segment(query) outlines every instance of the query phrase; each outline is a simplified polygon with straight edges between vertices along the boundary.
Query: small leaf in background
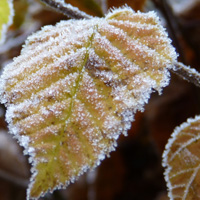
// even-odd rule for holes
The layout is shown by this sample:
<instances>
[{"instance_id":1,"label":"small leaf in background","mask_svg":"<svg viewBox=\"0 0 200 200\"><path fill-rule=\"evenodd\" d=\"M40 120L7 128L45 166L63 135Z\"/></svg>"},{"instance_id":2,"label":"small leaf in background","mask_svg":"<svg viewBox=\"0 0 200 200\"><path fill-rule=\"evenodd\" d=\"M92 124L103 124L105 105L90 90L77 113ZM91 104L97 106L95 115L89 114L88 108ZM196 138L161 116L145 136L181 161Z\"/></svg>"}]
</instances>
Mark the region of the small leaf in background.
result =
<instances>
[{"instance_id":1,"label":"small leaf in background","mask_svg":"<svg viewBox=\"0 0 200 200\"><path fill-rule=\"evenodd\" d=\"M180 126L176 128L172 135L172 139L169 139L165 152L163 154L163 166L166 167L165 174L165 180L166 180L169 192L168 195L170 198L170 200L179 200L179 199L183 200L200 199L200 116L198 116L194 119L188 119L188 121Z\"/></svg>"},{"instance_id":2,"label":"small leaf in background","mask_svg":"<svg viewBox=\"0 0 200 200\"><path fill-rule=\"evenodd\" d=\"M1 0L0 3L0 44L2 44L5 40L5 36L8 26L10 26L12 23L12 19L14 14L13 9L13 7L12 0Z\"/></svg>"},{"instance_id":3,"label":"small leaf in background","mask_svg":"<svg viewBox=\"0 0 200 200\"><path fill-rule=\"evenodd\" d=\"M1 77L0 92L1 102L6 104L7 109L6 118L11 132L25 149L25 153L31 156L29 160L33 165L31 182L28 191L28 197L35 199L49 191L63 187L76 180L78 176L87 170L98 165L116 146L116 141L121 133L126 134L131 125L135 112L143 109L144 104L148 102L151 92L155 90L159 92L169 83L169 68L173 67L177 56L158 18L154 12L144 13L136 13L131 9L126 7L112 11L104 18L96 18L85 20L73 20L63 21L54 26L46 26L40 31L29 37L19 57L15 58L13 63L7 65Z\"/></svg>"}]
</instances>

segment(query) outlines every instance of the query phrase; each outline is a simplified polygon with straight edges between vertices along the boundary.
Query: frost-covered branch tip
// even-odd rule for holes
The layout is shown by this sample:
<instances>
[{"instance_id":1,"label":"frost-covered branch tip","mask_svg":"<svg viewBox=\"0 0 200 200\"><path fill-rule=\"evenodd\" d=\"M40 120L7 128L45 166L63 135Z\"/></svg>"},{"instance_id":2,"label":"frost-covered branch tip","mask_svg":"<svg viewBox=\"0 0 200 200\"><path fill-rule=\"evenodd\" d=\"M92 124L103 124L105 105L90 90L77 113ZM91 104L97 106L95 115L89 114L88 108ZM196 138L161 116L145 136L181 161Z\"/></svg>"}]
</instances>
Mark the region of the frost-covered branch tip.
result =
<instances>
[{"instance_id":1,"label":"frost-covered branch tip","mask_svg":"<svg viewBox=\"0 0 200 200\"><path fill-rule=\"evenodd\" d=\"M89 19L93 17L89 15L82 11L80 11L77 7L73 7L71 4L67 4L63 1L65 0L40 0L52 8L61 13L65 15L70 18L79 19Z\"/></svg>"},{"instance_id":2,"label":"frost-covered branch tip","mask_svg":"<svg viewBox=\"0 0 200 200\"><path fill-rule=\"evenodd\" d=\"M171 69L172 72L178 75L189 82L193 83L194 84L199 87L200 87L200 74L196 69L192 68L191 68L188 66L187 66L180 62L178 62L175 64L175 68Z\"/></svg>"}]
</instances>

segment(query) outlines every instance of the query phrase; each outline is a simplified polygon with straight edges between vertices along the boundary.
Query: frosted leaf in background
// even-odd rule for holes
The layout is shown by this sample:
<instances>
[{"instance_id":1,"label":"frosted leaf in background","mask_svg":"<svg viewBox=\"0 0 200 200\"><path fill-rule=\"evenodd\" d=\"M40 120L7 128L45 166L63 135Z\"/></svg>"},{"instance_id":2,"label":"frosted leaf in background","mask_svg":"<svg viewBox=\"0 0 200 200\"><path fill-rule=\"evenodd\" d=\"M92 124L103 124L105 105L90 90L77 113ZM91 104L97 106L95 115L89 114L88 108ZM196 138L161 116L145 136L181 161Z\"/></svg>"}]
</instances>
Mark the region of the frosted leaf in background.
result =
<instances>
[{"instance_id":1,"label":"frosted leaf in background","mask_svg":"<svg viewBox=\"0 0 200 200\"><path fill-rule=\"evenodd\" d=\"M193 119L188 119L188 121L184 123L179 127L176 128L168 142L166 149L163 154L163 165L166 169L165 170L165 179L167 183L168 189L169 190L168 195L170 198L170 200L176 200L180 199L185 200L196 199L200 199L200 116L197 116Z\"/></svg>"},{"instance_id":2,"label":"frosted leaf in background","mask_svg":"<svg viewBox=\"0 0 200 200\"><path fill-rule=\"evenodd\" d=\"M13 63L6 66L1 77L0 92L1 102L7 106L6 118L10 131L25 149L24 153L30 156L29 161L32 165L32 175L27 198L36 199L48 192L66 186L89 168L97 166L117 145L116 141L121 133L126 134L137 110L143 110L144 104L148 102L151 92L156 90L160 92L169 82L169 69L174 66L177 56L165 31L158 18L154 12L145 13L135 12L127 7L111 11L105 18L94 18L86 20L73 20L63 21L54 26L46 26L28 38L20 56L14 59Z\"/></svg>"},{"instance_id":3,"label":"frosted leaf in background","mask_svg":"<svg viewBox=\"0 0 200 200\"><path fill-rule=\"evenodd\" d=\"M6 33L8 28L12 23L14 13L13 9L13 5L12 0L1 0L0 3L0 44L1 44L5 41L6 35Z\"/></svg>"}]
</instances>

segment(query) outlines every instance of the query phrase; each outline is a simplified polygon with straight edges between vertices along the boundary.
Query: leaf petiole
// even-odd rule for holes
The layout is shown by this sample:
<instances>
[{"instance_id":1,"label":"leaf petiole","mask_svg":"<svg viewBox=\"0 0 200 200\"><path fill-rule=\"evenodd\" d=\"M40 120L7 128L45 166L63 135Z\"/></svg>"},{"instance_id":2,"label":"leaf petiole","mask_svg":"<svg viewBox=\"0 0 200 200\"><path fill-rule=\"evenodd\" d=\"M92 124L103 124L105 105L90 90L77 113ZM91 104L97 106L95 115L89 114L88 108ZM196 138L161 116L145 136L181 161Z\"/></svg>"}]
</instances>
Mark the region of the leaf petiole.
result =
<instances>
[{"instance_id":1,"label":"leaf petiole","mask_svg":"<svg viewBox=\"0 0 200 200\"><path fill-rule=\"evenodd\" d=\"M171 69L171 71L179 76L185 80L186 80L191 83L192 83L197 86L200 87L200 74L196 69L192 68L191 68L188 66L187 66L180 62L176 62L178 63L175 63L175 67Z\"/></svg>"}]
</instances>

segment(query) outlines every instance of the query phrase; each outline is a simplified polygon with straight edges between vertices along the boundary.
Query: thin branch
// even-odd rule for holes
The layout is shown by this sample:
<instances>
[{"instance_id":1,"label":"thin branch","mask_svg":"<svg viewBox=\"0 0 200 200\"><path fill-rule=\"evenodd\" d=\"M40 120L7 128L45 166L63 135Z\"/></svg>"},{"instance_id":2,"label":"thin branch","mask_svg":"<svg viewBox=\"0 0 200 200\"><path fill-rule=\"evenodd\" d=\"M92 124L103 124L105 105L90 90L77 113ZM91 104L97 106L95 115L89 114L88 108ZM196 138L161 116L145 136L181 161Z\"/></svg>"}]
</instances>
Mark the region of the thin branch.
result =
<instances>
[{"instance_id":1,"label":"thin branch","mask_svg":"<svg viewBox=\"0 0 200 200\"><path fill-rule=\"evenodd\" d=\"M58 12L59 12L70 18L77 19L89 19L93 17L89 15L82 11L81 11L76 7L74 7L70 4L65 3L64 0L40 0L44 3L54 9Z\"/></svg>"},{"instance_id":2,"label":"thin branch","mask_svg":"<svg viewBox=\"0 0 200 200\"><path fill-rule=\"evenodd\" d=\"M180 62L177 62L175 66L175 68L171 69L172 72L178 75L184 79L184 80L188 80L187 81L192 83L199 87L200 87L200 74L196 69L192 68L191 68L188 66L187 66Z\"/></svg>"}]
</instances>

